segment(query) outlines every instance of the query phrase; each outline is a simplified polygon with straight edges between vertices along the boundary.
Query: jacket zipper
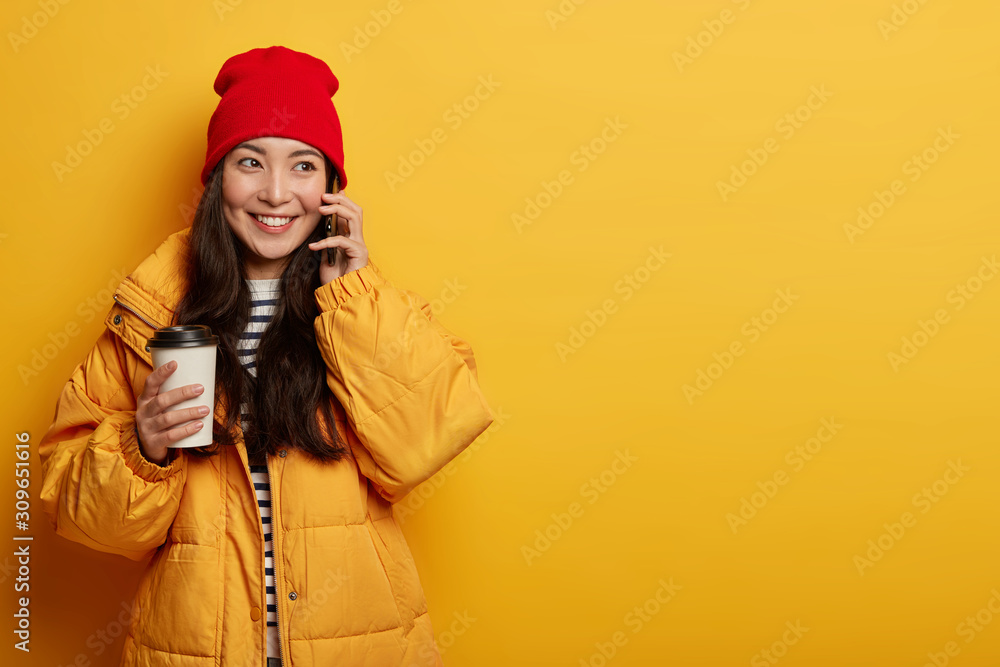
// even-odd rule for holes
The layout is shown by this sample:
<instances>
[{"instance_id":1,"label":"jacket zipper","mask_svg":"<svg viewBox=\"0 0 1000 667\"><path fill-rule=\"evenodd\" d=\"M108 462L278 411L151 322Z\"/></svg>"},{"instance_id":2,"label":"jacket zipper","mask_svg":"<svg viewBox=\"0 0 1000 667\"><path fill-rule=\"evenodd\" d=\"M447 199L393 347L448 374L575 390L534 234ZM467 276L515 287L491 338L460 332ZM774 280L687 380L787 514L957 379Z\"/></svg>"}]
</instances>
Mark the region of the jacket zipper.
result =
<instances>
[{"instance_id":1,"label":"jacket zipper","mask_svg":"<svg viewBox=\"0 0 1000 667\"><path fill-rule=\"evenodd\" d=\"M279 567L277 531L275 527L276 506L274 500L274 496L272 493L272 543L273 547L272 560L274 572L273 578L275 583L275 616L279 634L279 657L281 664L285 665L283 654L283 643L280 619L278 609L280 604L279 579L278 569ZM161 327L151 322L133 308L119 299L118 294L113 294L114 301L133 314L155 330ZM267 468L269 489L273 489L271 484L270 457L268 457ZM265 660L266 656L266 590L265 592ZM266 587L266 572L265 574L265 589ZM261 527L263 533L263 523Z\"/></svg>"},{"instance_id":2,"label":"jacket zipper","mask_svg":"<svg viewBox=\"0 0 1000 667\"><path fill-rule=\"evenodd\" d=\"M138 312L136 310L119 299L118 294L114 294L113 299L114 297L115 302L138 317L144 322L148 325L155 329L161 328L160 326L149 321L148 319Z\"/></svg>"},{"instance_id":3,"label":"jacket zipper","mask_svg":"<svg viewBox=\"0 0 1000 667\"><path fill-rule=\"evenodd\" d=\"M280 604L281 594L279 590L280 584L279 567L277 530L275 526L276 506L273 493L272 498L272 543L273 547L272 560L274 566L275 598L275 616L279 634L279 657L281 664L285 665L283 654L284 639L282 637L280 618L278 610ZM112 296L116 303L135 315L145 323L154 329L160 328L160 326L151 322L133 308L119 299L117 293ZM270 457L268 455L267 468L269 489L273 489L271 482ZM266 590L265 592L265 660L266 656Z\"/></svg>"},{"instance_id":4,"label":"jacket zipper","mask_svg":"<svg viewBox=\"0 0 1000 667\"><path fill-rule=\"evenodd\" d=\"M278 533L276 521L277 510L276 495L271 484L271 473L270 454L267 459L268 486L270 490L271 502L272 534L272 559L274 573L273 577L275 585L275 615L279 636L279 657L281 664L285 665L283 654L284 639L282 635L282 626L279 611L281 597L279 568L278 545ZM265 642L265 655L266 653L266 640ZM265 589L266 587L266 575L265 577ZM265 592L265 604L266 602L266 590Z\"/></svg>"}]
</instances>

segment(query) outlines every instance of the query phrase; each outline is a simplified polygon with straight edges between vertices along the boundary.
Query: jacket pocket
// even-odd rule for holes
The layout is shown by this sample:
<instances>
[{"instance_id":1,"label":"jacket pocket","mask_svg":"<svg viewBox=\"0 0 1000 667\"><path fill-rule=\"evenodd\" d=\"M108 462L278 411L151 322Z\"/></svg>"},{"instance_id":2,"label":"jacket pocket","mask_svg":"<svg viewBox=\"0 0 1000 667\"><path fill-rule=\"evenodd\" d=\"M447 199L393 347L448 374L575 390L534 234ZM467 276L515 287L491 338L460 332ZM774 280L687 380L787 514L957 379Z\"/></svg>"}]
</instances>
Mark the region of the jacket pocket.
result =
<instances>
[{"instance_id":1,"label":"jacket pocket","mask_svg":"<svg viewBox=\"0 0 1000 667\"><path fill-rule=\"evenodd\" d=\"M402 532L392 515L386 518L372 521L371 528L377 539L376 547L380 552L386 574L396 591L396 599L401 615L406 622L427 611L426 599L420 581L416 565Z\"/></svg>"},{"instance_id":2,"label":"jacket pocket","mask_svg":"<svg viewBox=\"0 0 1000 667\"><path fill-rule=\"evenodd\" d=\"M379 563L379 569L386 586L390 592L398 616L402 620L405 616L400 608L400 598L401 592L399 589L402 582L398 582L394 586L390 573L392 570L393 558L377 530L372 522L366 521L365 527L367 528L368 536Z\"/></svg>"},{"instance_id":3,"label":"jacket pocket","mask_svg":"<svg viewBox=\"0 0 1000 667\"><path fill-rule=\"evenodd\" d=\"M396 600L396 593L385 570L380 553L366 523L287 531L283 533L281 549L286 580L285 595L290 591L298 593L294 602L285 598L279 612L288 608L290 639L316 639L368 634L396 629L404 625Z\"/></svg>"},{"instance_id":4,"label":"jacket pocket","mask_svg":"<svg viewBox=\"0 0 1000 667\"><path fill-rule=\"evenodd\" d=\"M216 463L220 456L203 459L183 453L180 456L188 456L187 467L187 476L176 516L169 530L169 540L178 543L218 548L225 530L225 523L222 506L220 473Z\"/></svg>"},{"instance_id":5,"label":"jacket pocket","mask_svg":"<svg viewBox=\"0 0 1000 667\"><path fill-rule=\"evenodd\" d=\"M219 613L219 553L216 548L168 540L154 566L148 573L150 580L148 603L142 611L144 615L140 635L136 640L141 644L160 651L202 657L211 657L215 655Z\"/></svg>"}]
</instances>

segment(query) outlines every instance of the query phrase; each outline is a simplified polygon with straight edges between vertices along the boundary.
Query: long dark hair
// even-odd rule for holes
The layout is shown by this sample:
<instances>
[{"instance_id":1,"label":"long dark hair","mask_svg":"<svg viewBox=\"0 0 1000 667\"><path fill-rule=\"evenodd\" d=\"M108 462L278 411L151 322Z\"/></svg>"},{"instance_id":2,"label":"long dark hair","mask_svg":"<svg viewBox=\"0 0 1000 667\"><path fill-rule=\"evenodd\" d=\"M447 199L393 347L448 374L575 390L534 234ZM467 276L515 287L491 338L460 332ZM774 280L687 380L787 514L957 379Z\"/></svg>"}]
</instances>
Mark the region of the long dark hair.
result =
<instances>
[{"instance_id":1,"label":"long dark hair","mask_svg":"<svg viewBox=\"0 0 1000 667\"><path fill-rule=\"evenodd\" d=\"M225 158L216 165L207 182L193 219L187 268L187 290L174 315L174 324L204 324L219 336L216 373L216 400L224 405L228 420L223 430L214 422L213 445L186 450L201 457L216 455L220 446L235 446L234 429L241 418L240 405L244 400L249 411L248 428L244 436L249 463L264 464L267 454L273 454L286 445L300 449L323 461L339 461L346 449L337 432L331 406L336 400L326 383L326 366L315 340L314 321L319 314L313 290L320 288L319 271L320 253L309 249L306 245L325 236L324 220L292 254L280 279L280 294L272 318L260 339L256 352L256 379L241 366L236 346L249 320L251 300L244 259L244 247L225 220L222 203L222 174ZM336 171L327 157L328 192L337 181ZM317 407L321 410L328 437L317 419Z\"/></svg>"}]
</instances>

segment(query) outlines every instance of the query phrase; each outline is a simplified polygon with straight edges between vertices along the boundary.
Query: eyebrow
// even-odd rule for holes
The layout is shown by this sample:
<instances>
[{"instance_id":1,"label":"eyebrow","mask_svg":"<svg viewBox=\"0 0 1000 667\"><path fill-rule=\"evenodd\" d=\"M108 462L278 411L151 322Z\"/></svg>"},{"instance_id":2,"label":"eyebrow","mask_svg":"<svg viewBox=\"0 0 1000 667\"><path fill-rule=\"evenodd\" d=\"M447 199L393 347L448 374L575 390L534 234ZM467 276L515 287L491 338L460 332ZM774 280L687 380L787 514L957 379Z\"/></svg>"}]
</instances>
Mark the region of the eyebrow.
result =
<instances>
[{"instance_id":1,"label":"eyebrow","mask_svg":"<svg viewBox=\"0 0 1000 667\"><path fill-rule=\"evenodd\" d=\"M267 155L267 151L261 147L250 143L245 142L236 146L235 149L245 148L255 152L261 155ZM289 154L289 157L296 157L304 155L312 155L322 159L323 156L316 151L311 149L300 149Z\"/></svg>"}]
</instances>

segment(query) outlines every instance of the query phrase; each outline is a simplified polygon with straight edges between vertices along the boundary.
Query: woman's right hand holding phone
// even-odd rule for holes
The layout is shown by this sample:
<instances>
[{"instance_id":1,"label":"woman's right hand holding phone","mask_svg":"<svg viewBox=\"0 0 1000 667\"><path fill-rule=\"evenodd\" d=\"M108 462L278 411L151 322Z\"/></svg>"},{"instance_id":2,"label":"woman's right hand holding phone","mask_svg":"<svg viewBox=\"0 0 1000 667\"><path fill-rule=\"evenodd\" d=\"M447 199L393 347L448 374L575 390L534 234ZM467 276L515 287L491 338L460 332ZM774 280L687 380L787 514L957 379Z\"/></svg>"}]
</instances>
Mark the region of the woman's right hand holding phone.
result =
<instances>
[{"instance_id":1,"label":"woman's right hand holding phone","mask_svg":"<svg viewBox=\"0 0 1000 667\"><path fill-rule=\"evenodd\" d=\"M203 394L204 388L201 384L186 385L161 393L160 389L165 380L173 373L177 365L177 361L170 361L154 370L146 379L142 392L137 400L136 423L140 449L147 460L162 465L166 463L169 451L168 445L195 433L203 427L200 419L208 415L209 409L204 406L174 410L170 407Z\"/></svg>"}]
</instances>

